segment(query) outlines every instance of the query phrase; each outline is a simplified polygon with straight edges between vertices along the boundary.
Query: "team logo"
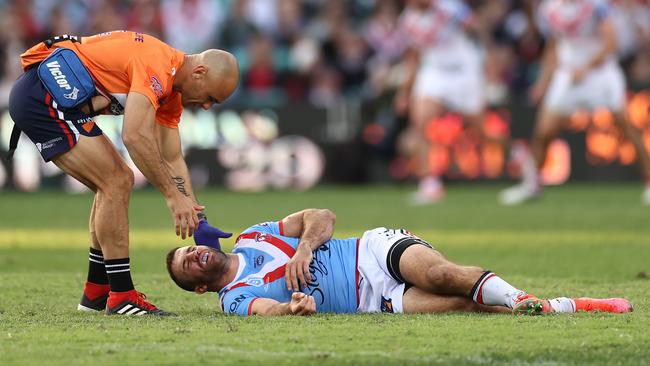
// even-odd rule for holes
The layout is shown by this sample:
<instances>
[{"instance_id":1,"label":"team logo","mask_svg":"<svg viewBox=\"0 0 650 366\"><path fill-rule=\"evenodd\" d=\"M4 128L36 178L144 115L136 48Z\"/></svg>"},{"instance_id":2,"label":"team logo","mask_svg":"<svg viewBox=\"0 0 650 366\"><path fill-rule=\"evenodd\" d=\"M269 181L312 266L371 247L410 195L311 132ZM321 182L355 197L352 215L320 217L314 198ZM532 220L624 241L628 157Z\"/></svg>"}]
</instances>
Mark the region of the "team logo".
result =
<instances>
[{"instance_id":1,"label":"team logo","mask_svg":"<svg viewBox=\"0 0 650 366\"><path fill-rule=\"evenodd\" d=\"M257 277L253 277L248 279L247 279L245 283L248 285L255 287L259 287L263 285L264 285L264 280L261 278Z\"/></svg>"},{"instance_id":2,"label":"team logo","mask_svg":"<svg viewBox=\"0 0 650 366\"><path fill-rule=\"evenodd\" d=\"M382 296L381 299L381 312L386 313L394 313L393 307L392 304L392 299L387 299Z\"/></svg>"},{"instance_id":3,"label":"team logo","mask_svg":"<svg viewBox=\"0 0 650 366\"><path fill-rule=\"evenodd\" d=\"M267 239L267 234L259 233L257 233L255 239L256 242L260 242L268 240Z\"/></svg>"},{"instance_id":4,"label":"team logo","mask_svg":"<svg viewBox=\"0 0 650 366\"><path fill-rule=\"evenodd\" d=\"M153 74L150 78L150 86L153 91L158 98L160 98L163 96L164 92L162 84L158 78L154 75Z\"/></svg>"},{"instance_id":5,"label":"team logo","mask_svg":"<svg viewBox=\"0 0 650 366\"><path fill-rule=\"evenodd\" d=\"M256 257L254 264L255 269L256 268L263 265L265 259L263 255L258 255L260 256Z\"/></svg>"}]
</instances>

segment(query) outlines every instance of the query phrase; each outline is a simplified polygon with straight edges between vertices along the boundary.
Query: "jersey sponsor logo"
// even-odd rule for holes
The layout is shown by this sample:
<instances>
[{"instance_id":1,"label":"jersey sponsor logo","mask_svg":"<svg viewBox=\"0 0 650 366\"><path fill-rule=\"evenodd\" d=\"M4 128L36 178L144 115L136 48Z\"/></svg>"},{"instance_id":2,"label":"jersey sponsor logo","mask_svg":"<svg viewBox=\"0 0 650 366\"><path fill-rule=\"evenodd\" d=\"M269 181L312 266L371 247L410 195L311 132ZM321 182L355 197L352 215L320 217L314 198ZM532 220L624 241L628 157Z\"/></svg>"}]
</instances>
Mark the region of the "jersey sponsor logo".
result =
<instances>
[{"instance_id":1,"label":"jersey sponsor logo","mask_svg":"<svg viewBox=\"0 0 650 366\"><path fill-rule=\"evenodd\" d=\"M245 283L250 286L257 287L264 285L264 282L263 278L256 277L252 277L248 279L247 279Z\"/></svg>"},{"instance_id":2,"label":"jersey sponsor logo","mask_svg":"<svg viewBox=\"0 0 650 366\"><path fill-rule=\"evenodd\" d=\"M265 257L262 255L260 255L255 259L254 264L254 268L256 268L260 266L264 263Z\"/></svg>"},{"instance_id":3,"label":"jersey sponsor logo","mask_svg":"<svg viewBox=\"0 0 650 366\"><path fill-rule=\"evenodd\" d=\"M162 84L158 78L154 75L150 76L150 86L156 97L160 98L164 95L164 90Z\"/></svg>"},{"instance_id":4,"label":"jersey sponsor logo","mask_svg":"<svg viewBox=\"0 0 650 366\"><path fill-rule=\"evenodd\" d=\"M235 312L239 306L247 297L246 295L239 295L232 301L229 307L230 312Z\"/></svg>"},{"instance_id":5,"label":"jersey sponsor logo","mask_svg":"<svg viewBox=\"0 0 650 366\"><path fill-rule=\"evenodd\" d=\"M61 67L58 61L53 61L46 64L46 66L56 81L60 88L68 90L73 89L68 82L66 76L61 72L60 67Z\"/></svg>"},{"instance_id":6,"label":"jersey sponsor logo","mask_svg":"<svg viewBox=\"0 0 650 366\"><path fill-rule=\"evenodd\" d=\"M323 278L329 275L330 271L326 263L325 255L329 259L331 256L329 245L325 244L313 252L313 257L310 263L309 268L311 279L307 281L304 292L313 297L318 305L322 305L325 301L325 292L319 287Z\"/></svg>"},{"instance_id":7,"label":"jersey sponsor logo","mask_svg":"<svg viewBox=\"0 0 650 366\"><path fill-rule=\"evenodd\" d=\"M55 146L56 142L61 141L62 139L62 137L57 137L55 138L42 143L36 143L36 146L40 153L41 152L44 151L43 150L51 148Z\"/></svg>"}]
</instances>

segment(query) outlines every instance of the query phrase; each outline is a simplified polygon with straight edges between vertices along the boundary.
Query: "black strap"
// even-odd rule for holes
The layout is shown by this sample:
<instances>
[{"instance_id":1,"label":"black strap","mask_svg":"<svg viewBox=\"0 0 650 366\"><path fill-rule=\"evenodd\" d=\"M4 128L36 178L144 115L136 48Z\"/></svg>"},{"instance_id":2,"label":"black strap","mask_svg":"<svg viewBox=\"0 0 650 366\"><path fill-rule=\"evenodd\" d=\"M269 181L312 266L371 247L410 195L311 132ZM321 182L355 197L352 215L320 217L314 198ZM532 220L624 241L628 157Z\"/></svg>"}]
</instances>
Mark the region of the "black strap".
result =
<instances>
[{"instance_id":1,"label":"black strap","mask_svg":"<svg viewBox=\"0 0 650 366\"><path fill-rule=\"evenodd\" d=\"M74 43L79 43L81 42L78 36L73 36L65 34L64 35L52 37L43 41L47 48L51 48L55 43L57 43L65 41L71 41Z\"/></svg>"},{"instance_id":2,"label":"black strap","mask_svg":"<svg viewBox=\"0 0 650 366\"><path fill-rule=\"evenodd\" d=\"M15 151L21 134L21 130L14 124L14 126L11 133L9 145L9 149L6 156L6 160L8 161L12 160Z\"/></svg>"}]
</instances>

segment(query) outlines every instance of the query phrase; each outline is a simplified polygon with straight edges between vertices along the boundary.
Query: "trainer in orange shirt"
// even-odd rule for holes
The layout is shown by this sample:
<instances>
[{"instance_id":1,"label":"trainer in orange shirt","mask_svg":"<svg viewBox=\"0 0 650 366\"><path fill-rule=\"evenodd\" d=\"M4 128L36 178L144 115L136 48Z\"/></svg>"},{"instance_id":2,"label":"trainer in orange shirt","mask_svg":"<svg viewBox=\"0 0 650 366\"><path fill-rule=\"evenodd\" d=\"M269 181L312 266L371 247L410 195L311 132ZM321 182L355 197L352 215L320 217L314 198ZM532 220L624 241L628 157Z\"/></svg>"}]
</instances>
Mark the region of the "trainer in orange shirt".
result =
<instances>
[{"instance_id":1,"label":"trainer in orange shirt","mask_svg":"<svg viewBox=\"0 0 650 366\"><path fill-rule=\"evenodd\" d=\"M182 155L178 125L183 106L198 106L208 109L228 98L237 86L239 78L238 64L233 55L224 51L211 49L198 54L187 55L148 35L127 31L115 31L88 37L61 36L39 43L20 56L25 71L12 88L9 104L10 114L17 127L33 141L46 161L51 161L95 192L89 225L91 236L88 279L78 309L83 310L106 310L108 314L169 315L147 301L134 288L130 275L128 225L128 202L133 183L133 174L110 141L93 121L88 106L64 111L46 90L38 77L37 66L57 48L63 47L74 51L91 75L98 93L92 100L93 109L101 113L124 114L122 138L131 158L147 178L163 195L173 218L176 231L183 239L194 234L205 206L199 205L193 191L187 167Z\"/></svg>"}]
</instances>

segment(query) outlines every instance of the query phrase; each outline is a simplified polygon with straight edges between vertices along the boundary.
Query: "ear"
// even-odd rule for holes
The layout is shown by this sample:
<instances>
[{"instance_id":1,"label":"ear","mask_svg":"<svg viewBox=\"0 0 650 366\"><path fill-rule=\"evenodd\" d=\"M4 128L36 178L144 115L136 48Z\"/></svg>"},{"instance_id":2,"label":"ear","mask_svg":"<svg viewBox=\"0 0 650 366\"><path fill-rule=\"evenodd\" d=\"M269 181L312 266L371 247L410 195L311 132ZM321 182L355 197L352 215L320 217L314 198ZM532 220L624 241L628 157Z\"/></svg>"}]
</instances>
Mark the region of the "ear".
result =
<instances>
[{"instance_id":1,"label":"ear","mask_svg":"<svg viewBox=\"0 0 650 366\"><path fill-rule=\"evenodd\" d=\"M204 65L199 65L195 66L192 72L192 76L196 78L201 77L203 77L208 72L208 68Z\"/></svg>"},{"instance_id":2,"label":"ear","mask_svg":"<svg viewBox=\"0 0 650 366\"><path fill-rule=\"evenodd\" d=\"M194 288L195 293L199 294L200 295L205 293L206 291L207 293L207 285L203 284L204 285L199 285L195 286L195 290Z\"/></svg>"}]
</instances>

